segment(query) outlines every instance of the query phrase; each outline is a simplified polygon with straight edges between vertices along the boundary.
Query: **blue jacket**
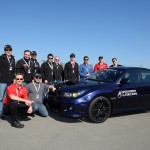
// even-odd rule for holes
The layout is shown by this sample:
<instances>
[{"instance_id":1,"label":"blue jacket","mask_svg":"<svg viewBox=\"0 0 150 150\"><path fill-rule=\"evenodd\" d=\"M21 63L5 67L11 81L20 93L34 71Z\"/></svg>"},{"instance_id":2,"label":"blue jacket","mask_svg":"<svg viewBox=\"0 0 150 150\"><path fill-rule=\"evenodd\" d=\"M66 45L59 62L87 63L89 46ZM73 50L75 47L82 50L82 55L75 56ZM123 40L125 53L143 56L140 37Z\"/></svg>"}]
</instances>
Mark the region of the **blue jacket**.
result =
<instances>
[{"instance_id":1,"label":"blue jacket","mask_svg":"<svg viewBox=\"0 0 150 150\"><path fill-rule=\"evenodd\" d=\"M80 78L85 78L86 76L86 74L92 74L93 72L93 66L88 64L86 66L84 63L80 65L79 70Z\"/></svg>"}]
</instances>

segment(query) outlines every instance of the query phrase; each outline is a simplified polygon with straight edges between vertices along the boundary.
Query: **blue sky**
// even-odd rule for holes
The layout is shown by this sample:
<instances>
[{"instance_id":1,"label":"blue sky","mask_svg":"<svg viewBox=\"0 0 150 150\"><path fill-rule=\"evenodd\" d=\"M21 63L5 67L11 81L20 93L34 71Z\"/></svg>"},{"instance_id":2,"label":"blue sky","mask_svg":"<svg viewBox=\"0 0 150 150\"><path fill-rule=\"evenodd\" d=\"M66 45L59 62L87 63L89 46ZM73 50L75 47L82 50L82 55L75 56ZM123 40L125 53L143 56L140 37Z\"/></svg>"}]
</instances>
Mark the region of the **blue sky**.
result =
<instances>
[{"instance_id":1,"label":"blue sky","mask_svg":"<svg viewBox=\"0 0 150 150\"><path fill-rule=\"evenodd\" d=\"M38 61L46 60L48 53L53 53L55 57L56 55L60 56L62 62L66 62L69 61L69 56L72 52L76 54L76 60L80 65L83 61L83 57L87 54L90 58L89 63L95 65L98 61L98 56L103 56L105 62L109 65L111 65L111 60L114 56L118 58L118 63L128 66L140 66L150 68L150 12L150 0L0 0L0 52L2 55L4 44L10 44L13 48L13 54L17 60L23 58L23 51L27 49L31 50L36 50L38 54Z\"/></svg>"}]
</instances>

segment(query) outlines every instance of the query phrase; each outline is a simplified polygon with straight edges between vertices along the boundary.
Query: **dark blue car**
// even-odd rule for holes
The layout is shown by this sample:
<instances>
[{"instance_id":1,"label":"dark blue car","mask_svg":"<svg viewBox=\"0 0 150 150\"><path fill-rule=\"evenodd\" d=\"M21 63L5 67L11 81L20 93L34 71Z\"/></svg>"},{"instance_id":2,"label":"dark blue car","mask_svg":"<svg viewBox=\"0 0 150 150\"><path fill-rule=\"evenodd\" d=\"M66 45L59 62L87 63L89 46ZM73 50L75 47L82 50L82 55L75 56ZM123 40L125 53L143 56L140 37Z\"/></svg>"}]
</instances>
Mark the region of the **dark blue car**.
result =
<instances>
[{"instance_id":1,"label":"dark blue car","mask_svg":"<svg viewBox=\"0 0 150 150\"><path fill-rule=\"evenodd\" d=\"M93 122L99 123L103 122L112 114L121 113L121 112L137 110L144 109L150 109L150 69L134 67L119 67L117 68L109 68L95 73L91 76L77 83L67 82L64 84L60 84L56 85L57 89L55 93L49 93L48 98L50 107L59 111L63 116L77 118L83 118L87 117Z\"/></svg>"}]
</instances>

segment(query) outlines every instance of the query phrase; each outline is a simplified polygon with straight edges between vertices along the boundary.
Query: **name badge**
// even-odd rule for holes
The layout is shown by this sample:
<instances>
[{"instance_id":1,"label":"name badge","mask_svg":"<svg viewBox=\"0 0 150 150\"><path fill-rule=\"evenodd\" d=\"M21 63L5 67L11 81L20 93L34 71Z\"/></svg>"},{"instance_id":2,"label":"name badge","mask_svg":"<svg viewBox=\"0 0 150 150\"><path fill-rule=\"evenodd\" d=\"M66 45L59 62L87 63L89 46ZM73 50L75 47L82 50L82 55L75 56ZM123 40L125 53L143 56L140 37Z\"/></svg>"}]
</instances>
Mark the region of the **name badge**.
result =
<instances>
[{"instance_id":1,"label":"name badge","mask_svg":"<svg viewBox=\"0 0 150 150\"><path fill-rule=\"evenodd\" d=\"M39 94L37 94L36 98L39 99Z\"/></svg>"},{"instance_id":2,"label":"name badge","mask_svg":"<svg viewBox=\"0 0 150 150\"><path fill-rule=\"evenodd\" d=\"M11 67L10 65L9 70L12 71L12 66Z\"/></svg>"},{"instance_id":3,"label":"name badge","mask_svg":"<svg viewBox=\"0 0 150 150\"><path fill-rule=\"evenodd\" d=\"M31 71L32 70L28 69L28 73L31 73Z\"/></svg>"}]
</instances>

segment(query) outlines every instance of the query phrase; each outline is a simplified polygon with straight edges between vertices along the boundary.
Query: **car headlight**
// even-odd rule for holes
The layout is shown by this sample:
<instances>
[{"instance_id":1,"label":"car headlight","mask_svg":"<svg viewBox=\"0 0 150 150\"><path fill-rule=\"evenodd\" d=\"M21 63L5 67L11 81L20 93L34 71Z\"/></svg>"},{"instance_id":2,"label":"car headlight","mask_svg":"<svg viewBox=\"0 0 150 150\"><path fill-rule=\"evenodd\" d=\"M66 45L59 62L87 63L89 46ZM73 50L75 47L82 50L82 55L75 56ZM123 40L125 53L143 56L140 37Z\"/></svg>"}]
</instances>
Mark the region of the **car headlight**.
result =
<instances>
[{"instance_id":1,"label":"car headlight","mask_svg":"<svg viewBox=\"0 0 150 150\"><path fill-rule=\"evenodd\" d=\"M74 98L79 96L85 92L83 91L79 91L77 92L67 92L63 93L63 95L61 96L69 98Z\"/></svg>"}]
</instances>

